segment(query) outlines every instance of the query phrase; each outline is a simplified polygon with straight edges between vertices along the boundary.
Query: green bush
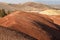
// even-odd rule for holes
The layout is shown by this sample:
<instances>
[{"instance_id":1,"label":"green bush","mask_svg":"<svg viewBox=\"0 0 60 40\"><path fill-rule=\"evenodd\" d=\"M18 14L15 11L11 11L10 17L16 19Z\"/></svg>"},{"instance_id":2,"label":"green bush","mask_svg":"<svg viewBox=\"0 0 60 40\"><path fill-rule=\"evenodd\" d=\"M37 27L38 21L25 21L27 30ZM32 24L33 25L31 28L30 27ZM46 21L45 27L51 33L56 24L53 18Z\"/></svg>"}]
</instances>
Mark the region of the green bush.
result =
<instances>
[{"instance_id":1,"label":"green bush","mask_svg":"<svg viewBox=\"0 0 60 40\"><path fill-rule=\"evenodd\" d=\"M1 9L0 12L0 17L3 17L7 15L4 9Z\"/></svg>"}]
</instances>

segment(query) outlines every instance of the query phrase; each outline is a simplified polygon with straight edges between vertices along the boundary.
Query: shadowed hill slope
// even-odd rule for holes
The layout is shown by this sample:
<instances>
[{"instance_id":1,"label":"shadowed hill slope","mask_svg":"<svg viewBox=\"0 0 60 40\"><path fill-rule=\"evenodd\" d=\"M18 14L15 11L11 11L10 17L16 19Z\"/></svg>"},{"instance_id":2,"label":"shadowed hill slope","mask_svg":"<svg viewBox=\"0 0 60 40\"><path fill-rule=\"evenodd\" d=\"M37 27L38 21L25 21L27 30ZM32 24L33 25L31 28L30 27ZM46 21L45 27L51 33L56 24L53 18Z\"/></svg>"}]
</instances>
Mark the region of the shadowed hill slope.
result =
<instances>
[{"instance_id":1,"label":"shadowed hill slope","mask_svg":"<svg viewBox=\"0 0 60 40\"><path fill-rule=\"evenodd\" d=\"M5 26L9 28L13 29L17 31L21 31L22 32L35 38L39 40L60 40L60 26L56 24L54 24L52 20L47 17L49 16L45 16L44 14L44 16L40 14L36 13L25 12L21 11L18 11L14 12L6 16L1 19L0 20L0 25Z\"/></svg>"},{"instance_id":2,"label":"shadowed hill slope","mask_svg":"<svg viewBox=\"0 0 60 40\"><path fill-rule=\"evenodd\" d=\"M21 32L18 32L14 30L7 28L0 26L0 40L38 40L25 34Z\"/></svg>"}]
</instances>

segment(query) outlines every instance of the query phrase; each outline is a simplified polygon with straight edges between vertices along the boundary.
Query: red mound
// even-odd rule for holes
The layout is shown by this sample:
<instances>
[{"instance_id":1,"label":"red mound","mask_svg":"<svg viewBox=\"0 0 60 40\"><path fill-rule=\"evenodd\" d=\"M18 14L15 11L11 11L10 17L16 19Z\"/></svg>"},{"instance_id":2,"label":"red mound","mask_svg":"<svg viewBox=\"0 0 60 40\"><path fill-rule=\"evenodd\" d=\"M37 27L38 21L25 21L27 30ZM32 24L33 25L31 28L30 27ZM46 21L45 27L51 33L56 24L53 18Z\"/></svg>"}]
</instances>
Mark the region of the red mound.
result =
<instances>
[{"instance_id":1,"label":"red mound","mask_svg":"<svg viewBox=\"0 0 60 40\"><path fill-rule=\"evenodd\" d=\"M4 17L5 18L0 19L0 23L2 26L6 26L7 27L15 30L20 31L35 38L39 40L51 40L51 39L55 40L56 39L56 40L60 39L60 32L59 31L60 29L58 28L59 26L53 23L48 17L48 16L35 13L30 13L21 11L17 11L12 13L11 14ZM55 37L56 37L57 38L55 38Z\"/></svg>"},{"instance_id":2,"label":"red mound","mask_svg":"<svg viewBox=\"0 0 60 40\"><path fill-rule=\"evenodd\" d=\"M55 23L59 25L60 25L60 15L52 15L54 16L49 16L54 22Z\"/></svg>"}]
</instances>

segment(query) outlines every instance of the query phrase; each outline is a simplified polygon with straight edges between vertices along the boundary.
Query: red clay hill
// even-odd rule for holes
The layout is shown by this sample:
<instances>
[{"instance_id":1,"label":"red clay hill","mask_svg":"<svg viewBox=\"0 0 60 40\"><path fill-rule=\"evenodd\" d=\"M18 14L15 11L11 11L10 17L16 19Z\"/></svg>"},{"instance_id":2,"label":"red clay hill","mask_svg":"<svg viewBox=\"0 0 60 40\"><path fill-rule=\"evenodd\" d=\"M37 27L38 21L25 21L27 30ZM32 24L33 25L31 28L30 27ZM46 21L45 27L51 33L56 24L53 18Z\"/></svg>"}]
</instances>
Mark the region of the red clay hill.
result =
<instances>
[{"instance_id":1,"label":"red clay hill","mask_svg":"<svg viewBox=\"0 0 60 40\"><path fill-rule=\"evenodd\" d=\"M56 24L54 24L52 20L50 18L49 19L47 15L37 14L39 13L33 13L20 11L15 11L17 12L14 12L0 19L0 25L13 29L17 31L23 32L24 33L37 39L38 40L60 40L60 26Z\"/></svg>"}]
</instances>

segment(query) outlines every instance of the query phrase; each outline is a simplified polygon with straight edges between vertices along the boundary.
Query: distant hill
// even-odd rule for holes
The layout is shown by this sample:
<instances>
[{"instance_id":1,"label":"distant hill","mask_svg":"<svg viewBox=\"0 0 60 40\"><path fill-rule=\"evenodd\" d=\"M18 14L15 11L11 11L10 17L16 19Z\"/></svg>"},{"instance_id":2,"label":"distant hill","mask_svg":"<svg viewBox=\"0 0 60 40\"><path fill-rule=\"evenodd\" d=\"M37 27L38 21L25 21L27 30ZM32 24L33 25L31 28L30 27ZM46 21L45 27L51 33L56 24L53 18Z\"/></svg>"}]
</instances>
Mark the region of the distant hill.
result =
<instances>
[{"instance_id":1,"label":"distant hill","mask_svg":"<svg viewBox=\"0 0 60 40\"><path fill-rule=\"evenodd\" d=\"M6 3L0 3L0 9L5 9L5 11L9 11L7 10L11 11L14 11L15 9L15 8L11 6Z\"/></svg>"},{"instance_id":2,"label":"distant hill","mask_svg":"<svg viewBox=\"0 0 60 40\"><path fill-rule=\"evenodd\" d=\"M21 8L22 4L7 4L9 5L14 8L16 9L14 10L21 10Z\"/></svg>"},{"instance_id":3,"label":"distant hill","mask_svg":"<svg viewBox=\"0 0 60 40\"><path fill-rule=\"evenodd\" d=\"M5 9L7 12L8 10L11 11L21 10L26 11L24 10L29 11L35 10L40 11L48 9L51 9L51 7L47 5L40 3L28 2L27 3L21 4L12 4L4 3L0 3L0 7L1 9Z\"/></svg>"},{"instance_id":4,"label":"distant hill","mask_svg":"<svg viewBox=\"0 0 60 40\"><path fill-rule=\"evenodd\" d=\"M22 6L22 9L25 10L29 11L27 10L31 11L35 11L33 10L37 11L41 11L49 9L51 9L51 7L47 5L40 3L28 2L26 4L25 2Z\"/></svg>"},{"instance_id":5,"label":"distant hill","mask_svg":"<svg viewBox=\"0 0 60 40\"><path fill-rule=\"evenodd\" d=\"M60 10L60 4L53 4L55 5L51 4L50 6L58 10Z\"/></svg>"}]
</instances>

